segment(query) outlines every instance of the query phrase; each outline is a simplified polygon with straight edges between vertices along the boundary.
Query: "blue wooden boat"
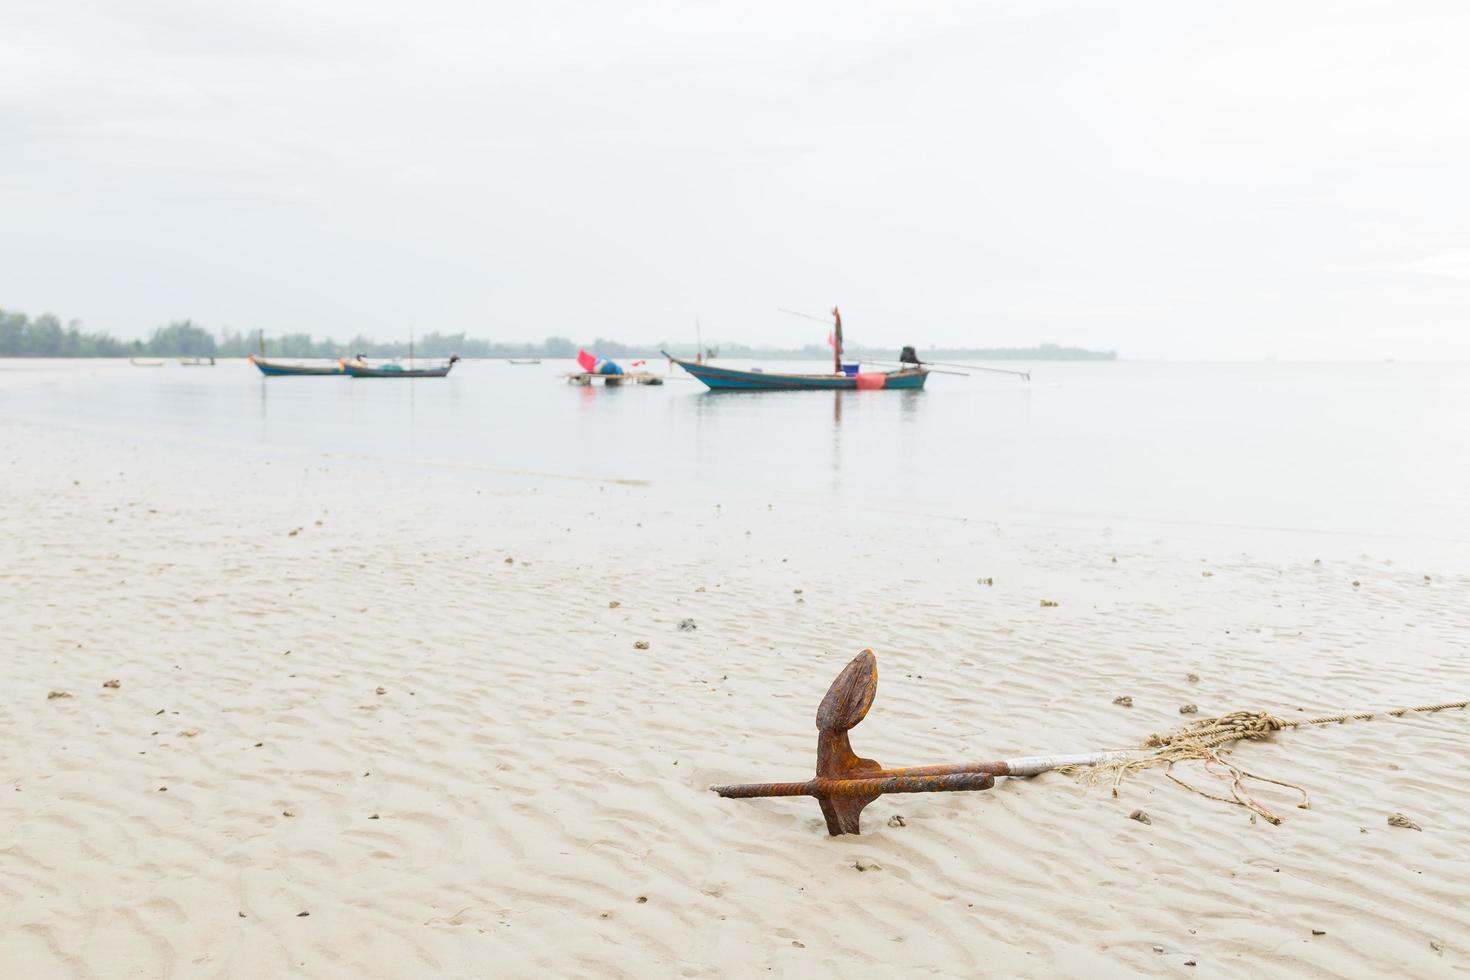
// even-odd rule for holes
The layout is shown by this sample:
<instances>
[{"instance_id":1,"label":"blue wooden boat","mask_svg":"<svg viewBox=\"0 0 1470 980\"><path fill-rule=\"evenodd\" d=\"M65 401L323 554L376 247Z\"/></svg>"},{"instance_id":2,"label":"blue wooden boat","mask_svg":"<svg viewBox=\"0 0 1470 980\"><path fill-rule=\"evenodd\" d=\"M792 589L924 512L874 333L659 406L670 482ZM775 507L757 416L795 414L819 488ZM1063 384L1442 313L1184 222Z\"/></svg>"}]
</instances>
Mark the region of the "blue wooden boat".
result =
<instances>
[{"instance_id":1,"label":"blue wooden boat","mask_svg":"<svg viewBox=\"0 0 1470 980\"><path fill-rule=\"evenodd\" d=\"M850 375L843 373L821 374L789 374L724 368L676 358L664 353L672 361L713 390L721 391L730 390L752 391L761 390L841 390L918 389L924 387L929 371L923 367Z\"/></svg>"},{"instance_id":2,"label":"blue wooden boat","mask_svg":"<svg viewBox=\"0 0 1470 980\"><path fill-rule=\"evenodd\" d=\"M865 390L896 389L915 390L923 387L929 372L912 353L912 348L905 348L901 367L897 370L864 373L855 365L843 365L843 326L840 310L832 309L833 325L828 341L833 349L834 371L829 374L789 374L715 367L704 363L676 358L664 351L663 355L713 390L740 390L747 391L770 390Z\"/></svg>"},{"instance_id":3,"label":"blue wooden boat","mask_svg":"<svg viewBox=\"0 0 1470 980\"><path fill-rule=\"evenodd\" d=\"M246 359L258 368L264 376L345 376L340 362L327 365L306 365L269 360L261 356L251 355Z\"/></svg>"},{"instance_id":4,"label":"blue wooden boat","mask_svg":"<svg viewBox=\"0 0 1470 980\"><path fill-rule=\"evenodd\" d=\"M394 362L377 365L370 365L361 357L350 360L339 360L342 369L346 374L354 378L436 378L445 377L460 358L456 355L451 355L446 363L434 367L424 368L417 368Z\"/></svg>"}]
</instances>

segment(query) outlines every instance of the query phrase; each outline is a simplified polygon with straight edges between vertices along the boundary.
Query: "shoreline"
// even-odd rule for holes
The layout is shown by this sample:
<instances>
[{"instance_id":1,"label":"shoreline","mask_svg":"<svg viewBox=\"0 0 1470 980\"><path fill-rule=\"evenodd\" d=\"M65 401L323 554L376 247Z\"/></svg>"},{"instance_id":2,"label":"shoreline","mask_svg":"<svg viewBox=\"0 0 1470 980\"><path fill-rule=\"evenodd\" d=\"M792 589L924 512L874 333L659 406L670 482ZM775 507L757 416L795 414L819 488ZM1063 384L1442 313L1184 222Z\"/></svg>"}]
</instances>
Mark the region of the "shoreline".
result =
<instances>
[{"instance_id":1,"label":"shoreline","mask_svg":"<svg viewBox=\"0 0 1470 980\"><path fill-rule=\"evenodd\" d=\"M1470 572L1470 538L1439 537L1395 532L1280 526L1083 511L1069 512L990 505L963 511L956 502L939 500L912 502L900 498L871 495L863 499L845 499L835 505L848 514L888 519L913 517L943 525L996 526L1031 532L1110 536L1122 532L1127 540L1164 544L1178 550L1222 552L1287 561L1327 556L1340 561L1376 561L1420 567L1432 575ZM696 480L582 473L508 467L430 456L393 456L351 451L323 452L300 446L251 443L223 450L219 439L179 430L153 432L141 441L121 428L84 420L46 420L23 416L0 417L0 426L19 426L36 432L61 431L105 445L116 442L236 455L243 451L261 461L356 468L375 479L396 479L404 469L437 472L441 478L512 483L656 488L655 492L682 496L713 492ZM774 501L815 511L829 511L834 505L823 493L722 486L713 495L754 509Z\"/></svg>"}]
</instances>

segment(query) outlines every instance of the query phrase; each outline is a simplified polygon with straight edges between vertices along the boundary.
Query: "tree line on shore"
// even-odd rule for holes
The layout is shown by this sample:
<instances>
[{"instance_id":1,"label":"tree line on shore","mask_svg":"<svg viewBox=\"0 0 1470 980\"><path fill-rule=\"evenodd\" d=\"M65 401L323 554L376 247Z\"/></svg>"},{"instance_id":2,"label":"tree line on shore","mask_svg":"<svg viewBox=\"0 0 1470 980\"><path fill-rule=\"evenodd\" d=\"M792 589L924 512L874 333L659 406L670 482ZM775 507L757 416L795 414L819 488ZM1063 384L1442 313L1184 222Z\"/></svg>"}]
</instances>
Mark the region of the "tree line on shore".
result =
<instances>
[{"instance_id":1,"label":"tree line on shore","mask_svg":"<svg viewBox=\"0 0 1470 980\"><path fill-rule=\"evenodd\" d=\"M327 338L318 340L303 332L265 337L228 330L215 334L188 319L157 327L147 340L119 340L105 333L84 331L76 319L64 323L52 313L36 316L0 309L0 357L242 357L263 352L268 356L292 358L335 358L361 353L372 358L401 357L410 353L408 342L376 342L359 336L343 344ZM601 337L584 346L564 337L549 337L539 343L494 342L457 333L430 332L413 341L413 354L434 358L455 354L470 358L573 358L583 346L600 356L615 358L657 358L664 349L678 356L692 356L695 350L691 344L626 344ZM960 358L1000 360L1116 360L1117 352L1044 344L1028 348L925 348L925 359ZM724 343L717 349L718 356L757 359L796 358L822 360L831 358L830 347L815 344L796 349L777 349ZM849 356L897 357L895 350L850 346L844 352Z\"/></svg>"}]
</instances>

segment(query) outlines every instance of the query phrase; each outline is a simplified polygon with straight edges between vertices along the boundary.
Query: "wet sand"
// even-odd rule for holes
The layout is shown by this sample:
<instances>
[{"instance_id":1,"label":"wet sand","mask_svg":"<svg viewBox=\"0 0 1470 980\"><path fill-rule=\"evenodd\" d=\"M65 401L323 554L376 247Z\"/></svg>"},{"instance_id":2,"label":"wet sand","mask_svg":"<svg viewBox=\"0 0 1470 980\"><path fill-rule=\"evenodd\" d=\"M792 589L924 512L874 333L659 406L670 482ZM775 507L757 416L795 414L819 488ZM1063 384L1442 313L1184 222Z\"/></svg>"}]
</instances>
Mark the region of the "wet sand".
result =
<instances>
[{"instance_id":1,"label":"wet sand","mask_svg":"<svg viewBox=\"0 0 1470 980\"><path fill-rule=\"evenodd\" d=\"M1470 792L1464 785L1470 712L1452 711L1288 733L1236 753L1245 767L1310 789L1310 811L1278 788L1257 795L1286 820L1275 827L1146 772L1115 797L1058 774L998 783L991 792L883 797L864 812L864 836L830 839L812 800L725 801L706 791L710 783L807 778L814 762L816 705L836 672L865 646L879 655L878 700L852 739L857 751L892 766L1126 747L1190 718L1246 708L1294 717L1470 698L1470 560L1457 566L1325 537L1251 538L1213 530L1046 526L958 513L829 506L816 495L751 496L691 486L645 485L259 451L177 441L131 442L77 430L0 421L0 602L8 625L0 656L9 691L0 714L0 960L9 976L514 976L977 975L1447 975L1470 964ZM1183 775L1215 793L1228 788L1198 771ZM1393 813L1408 814L1422 831L1389 826Z\"/></svg>"}]
</instances>

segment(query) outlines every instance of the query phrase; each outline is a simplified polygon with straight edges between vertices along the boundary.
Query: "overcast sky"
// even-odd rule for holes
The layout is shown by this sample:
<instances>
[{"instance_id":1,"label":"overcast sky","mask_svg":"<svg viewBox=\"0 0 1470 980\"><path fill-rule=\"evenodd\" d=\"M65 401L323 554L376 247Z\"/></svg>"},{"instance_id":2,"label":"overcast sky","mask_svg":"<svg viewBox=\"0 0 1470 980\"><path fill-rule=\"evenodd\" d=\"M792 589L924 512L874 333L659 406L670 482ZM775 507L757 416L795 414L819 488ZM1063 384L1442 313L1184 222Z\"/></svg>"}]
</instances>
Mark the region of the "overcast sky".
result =
<instances>
[{"instance_id":1,"label":"overcast sky","mask_svg":"<svg viewBox=\"0 0 1470 980\"><path fill-rule=\"evenodd\" d=\"M1470 3L1445 2L893 2L503 2L0 0L0 308L58 314L129 338L185 316L212 327L396 339L437 329L510 340L547 337L691 340L697 314L707 339L789 345L825 340L822 326L776 313L778 305L820 313L840 303L851 340L871 344L1026 345L1050 340L1160 358L1470 358Z\"/></svg>"}]
</instances>

